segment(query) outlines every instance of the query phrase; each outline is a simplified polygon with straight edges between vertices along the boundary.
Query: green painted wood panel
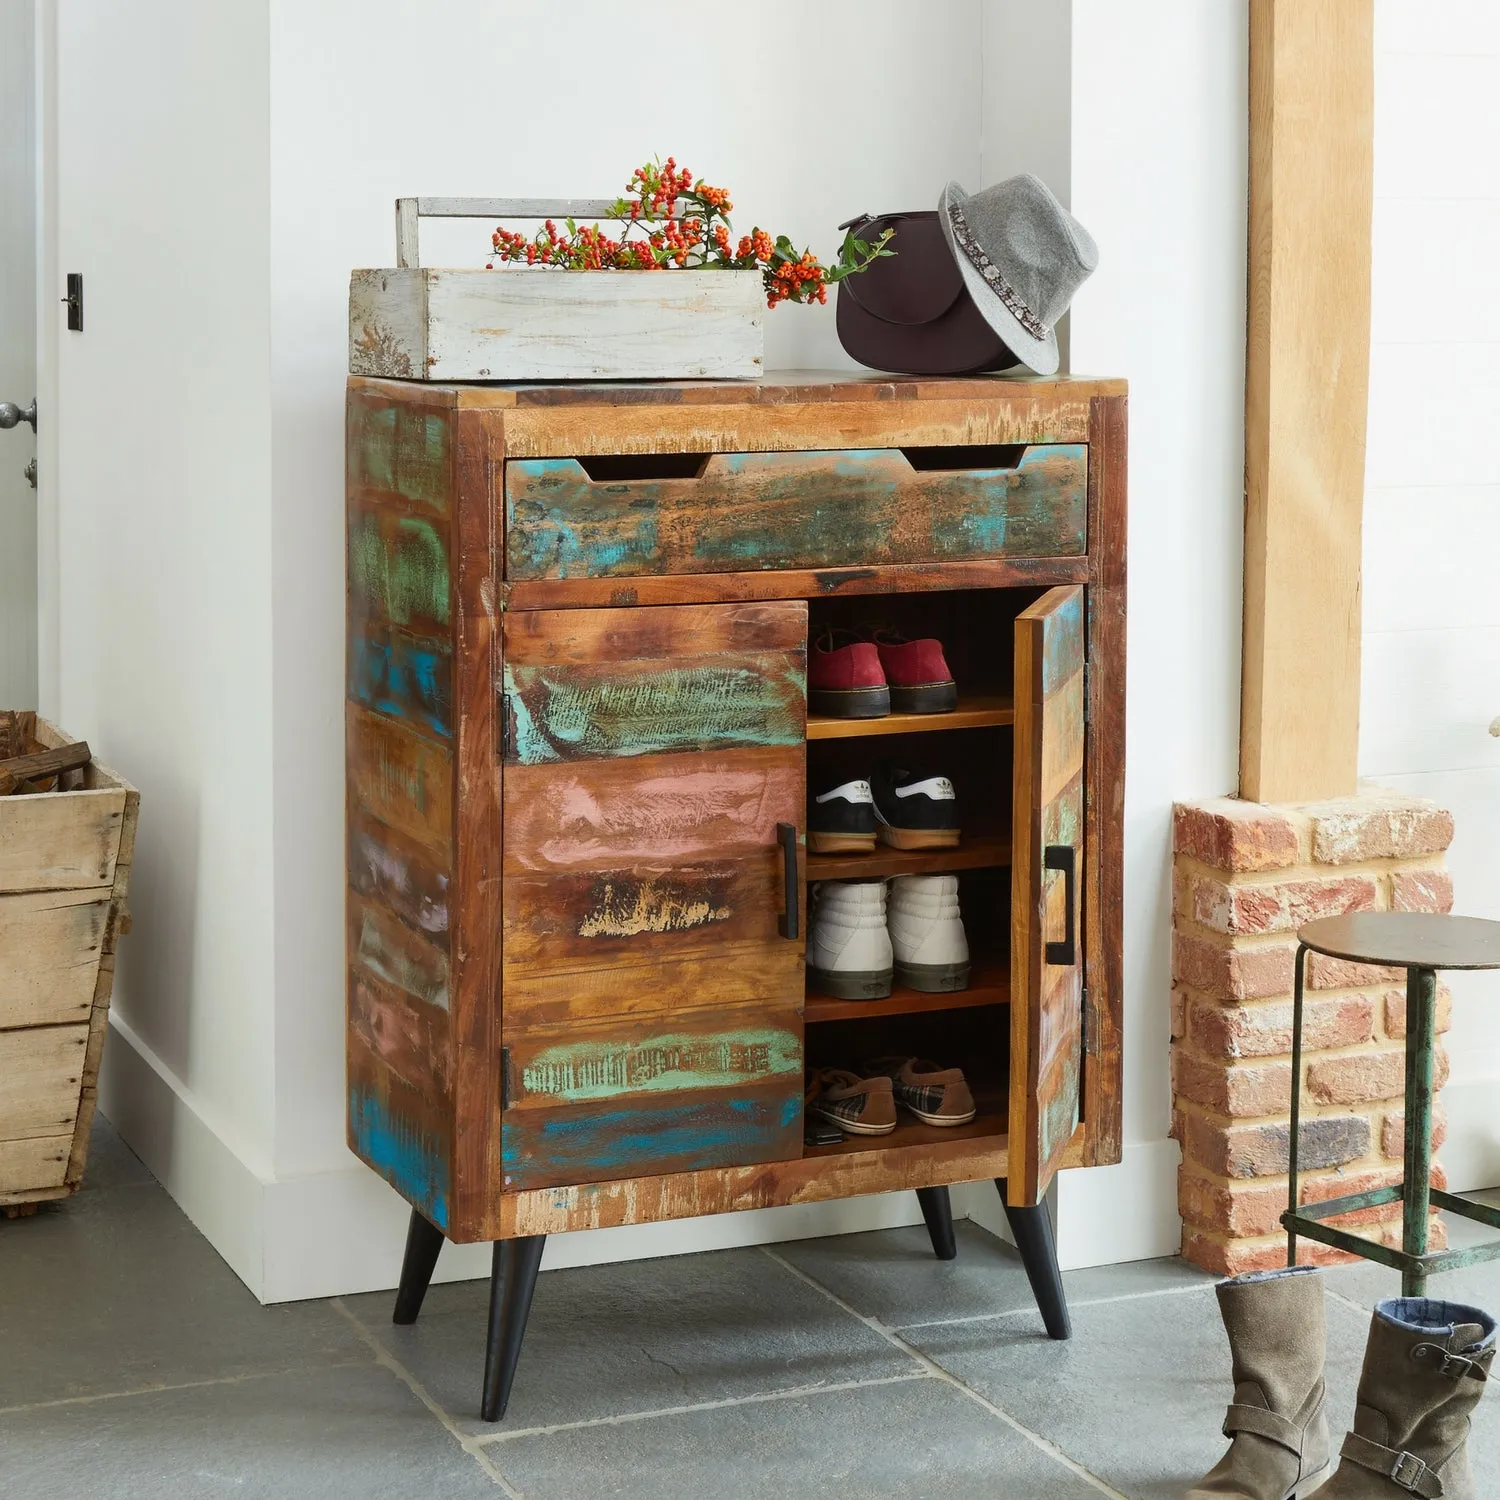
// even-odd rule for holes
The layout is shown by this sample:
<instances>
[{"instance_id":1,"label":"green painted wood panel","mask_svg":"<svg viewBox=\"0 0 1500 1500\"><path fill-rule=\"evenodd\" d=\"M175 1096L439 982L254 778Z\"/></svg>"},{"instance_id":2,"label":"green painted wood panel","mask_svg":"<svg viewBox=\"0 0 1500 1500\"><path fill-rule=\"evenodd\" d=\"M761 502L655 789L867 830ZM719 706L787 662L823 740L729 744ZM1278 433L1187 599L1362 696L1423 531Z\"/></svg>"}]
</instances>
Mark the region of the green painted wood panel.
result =
<instances>
[{"instance_id":1,"label":"green painted wood panel","mask_svg":"<svg viewBox=\"0 0 1500 1500\"><path fill-rule=\"evenodd\" d=\"M641 663L545 667L504 664L504 687L512 723L507 759L525 765L677 751L800 745L805 737L805 672L799 655L771 652L735 658L728 655Z\"/></svg>"}]
</instances>

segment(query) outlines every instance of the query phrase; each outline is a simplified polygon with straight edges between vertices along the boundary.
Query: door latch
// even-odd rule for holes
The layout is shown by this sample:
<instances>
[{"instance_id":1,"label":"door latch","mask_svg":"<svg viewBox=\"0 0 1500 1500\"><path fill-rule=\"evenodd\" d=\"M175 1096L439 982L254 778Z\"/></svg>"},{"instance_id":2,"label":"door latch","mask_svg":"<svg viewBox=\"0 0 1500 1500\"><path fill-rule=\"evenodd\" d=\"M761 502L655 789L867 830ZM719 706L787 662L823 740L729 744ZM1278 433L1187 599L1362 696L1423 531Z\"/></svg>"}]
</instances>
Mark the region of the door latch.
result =
<instances>
[{"instance_id":1,"label":"door latch","mask_svg":"<svg viewBox=\"0 0 1500 1500\"><path fill-rule=\"evenodd\" d=\"M83 277L81 273L66 273L67 295L60 300L67 305L66 327L70 331L83 331Z\"/></svg>"}]
</instances>

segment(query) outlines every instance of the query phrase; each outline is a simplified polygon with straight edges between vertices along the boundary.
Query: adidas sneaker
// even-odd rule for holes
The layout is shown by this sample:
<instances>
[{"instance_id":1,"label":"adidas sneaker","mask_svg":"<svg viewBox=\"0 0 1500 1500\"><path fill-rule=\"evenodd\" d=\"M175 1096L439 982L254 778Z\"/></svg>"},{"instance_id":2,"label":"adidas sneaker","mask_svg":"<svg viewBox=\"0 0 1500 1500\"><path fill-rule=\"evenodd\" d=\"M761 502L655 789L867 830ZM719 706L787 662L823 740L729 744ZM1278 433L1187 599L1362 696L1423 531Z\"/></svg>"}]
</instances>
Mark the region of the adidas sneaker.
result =
<instances>
[{"instance_id":1,"label":"adidas sneaker","mask_svg":"<svg viewBox=\"0 0 1500 1500\"><path fill-rule=\"evenodd\" d=\"M874 800L870 783L862 778L845 782L813 797L809 803L807 845L810 852L827 854L868 852L876 849L877 829Z\"/></svg>"},{"instance_id":2,"label":"adidas sneaker","mask_svg":"<svg viewBox=\"0 0 1500 1500\"><path fill-rule=\"evenodd\" d=\"M879 769L873 781L872 792L880 842L896 849L918 851L956 847L961 840L957 799L951 779L942 775L913 779L909 771L885 765Z\"/></svg>"}]
</instances>

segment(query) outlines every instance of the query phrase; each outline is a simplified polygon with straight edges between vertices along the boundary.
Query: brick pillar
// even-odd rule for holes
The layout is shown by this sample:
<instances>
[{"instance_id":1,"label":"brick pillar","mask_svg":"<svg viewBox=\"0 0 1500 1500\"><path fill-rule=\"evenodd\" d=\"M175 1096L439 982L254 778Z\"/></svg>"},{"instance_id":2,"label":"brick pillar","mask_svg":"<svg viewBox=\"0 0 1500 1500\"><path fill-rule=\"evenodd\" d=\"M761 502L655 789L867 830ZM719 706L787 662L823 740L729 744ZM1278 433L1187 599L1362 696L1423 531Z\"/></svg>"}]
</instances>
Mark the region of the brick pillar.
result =
<instances>
[{"instance_id":1,"label":"brick pillar","mask_svg":"<svg viewBox=\"0 0 1500 1500\"><path fill-rule=\"evenodd\" d=\"M1174 820L1174 929L1171 1012L1174 1135L1183 1150L1178 1186L1185 1258L1224 1275L1284 1264L1285 1239L1277 1220L1286 1207L1291 1073L1291 1005L1296 928L1318 917L1365 910L1449 911L1453 892L1442 859L1453 833L1452 815L1430 802L1366 784L1354 798L1295 806L1271 806L1226 799L1176 806ZM1301 1153L1303 1203L1391 1184L1401 1178L1405 972L1308 956ZM1400 1243L1399 1203L1333 1221L1370 1238ZM1302 1239L1301 1259L1321 1265L1350 1258L1342 1252ZM1440 984L1438 1030L1448 1029L1452 999ZM1439 1047L1435 1082L1447 1080L1447 1056ZM1435 1142L1441 1143L1445 1121L1435 1110ZM1434 1248L1443 1243L1441 1221L1434 1220ZM1434 1165L1433 1185L1445 1186L1442 1169Z\"/></svg>"}]
</instances>

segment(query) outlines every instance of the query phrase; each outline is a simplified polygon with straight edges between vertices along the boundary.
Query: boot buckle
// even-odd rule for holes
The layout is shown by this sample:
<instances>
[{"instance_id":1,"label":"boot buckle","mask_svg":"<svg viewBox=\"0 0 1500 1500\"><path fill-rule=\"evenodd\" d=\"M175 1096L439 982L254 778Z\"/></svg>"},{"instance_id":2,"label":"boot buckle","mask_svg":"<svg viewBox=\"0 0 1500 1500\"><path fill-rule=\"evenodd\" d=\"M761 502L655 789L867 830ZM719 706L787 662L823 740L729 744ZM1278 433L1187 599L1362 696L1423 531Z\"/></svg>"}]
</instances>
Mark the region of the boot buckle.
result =
<instances>
[{"instance_id":1,"label":"boot buckle","mask_svg":"<svg viewBox=\"0 0 1500 1500\"><path fill-rule=\"evenodd\" d=\"M1423 1482L1429 1471L1427 1464L1412 1452L1403 1451L1397 1454L1387 1476L1396 1484L1411 1493L1420 1495L1427 1492L1422 1488Z\"/></svg>"},{"instance_id":2,"label":"boot buckle","mask_svg":"<svg viewBox=\"0 0 1500 1500\"><path fill-rule=\"evenodd\" d=\"M1438 1373L1453 1379L1468 1377L1486 1379L1485 1373L1476 1361L1452 1352L1439 1344L1425 1343L1413 1347L1410 1357L1422 1363L1438 1358L1441 1362L1437 1366Z\"/></svg>"},{"instance_id":3,"label":"boot buckle","mask_svg":"<svg viewBox=\"0 0 1500 1500\"><path fill-rule=\"evenodd\" d=\"M1445 1492L1443 1481L1420 1457L1408 1451L1396 1451L1352 1431L1346 1435L1342 1449L1343 1458L1389 1480L1403 1490L1426 1500L1440 1500Z\"/></svg>"}]
</instances>

